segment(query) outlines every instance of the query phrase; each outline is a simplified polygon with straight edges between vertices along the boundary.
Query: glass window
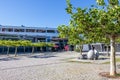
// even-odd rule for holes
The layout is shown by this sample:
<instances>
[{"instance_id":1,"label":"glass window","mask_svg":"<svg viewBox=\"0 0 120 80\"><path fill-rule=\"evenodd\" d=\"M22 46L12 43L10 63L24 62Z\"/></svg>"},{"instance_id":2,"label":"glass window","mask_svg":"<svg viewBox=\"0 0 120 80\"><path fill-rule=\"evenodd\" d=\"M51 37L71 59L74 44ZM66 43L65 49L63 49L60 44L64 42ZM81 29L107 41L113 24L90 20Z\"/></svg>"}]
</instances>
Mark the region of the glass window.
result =
<instances>
[{"instance_id":1,"label":"glass window","mask_svg":"<svg viewBox=\"0 0 120 80\"><path fill-rule=\"evenodd\" d=\"M26 29L26 32L35 32L35 29Z\"/></svg>"},{"instance_id":2,"label":"glass window","mask_svg":"<svg viewBox=\"0 0 120 80\"><path fill-rule=\"evenodd\" d=\"M2 28L2 32L13 32L13 28Z\"/></svg>"},{"instance_id":3,"label":"glass window","mask_svg":"<svg viewBox=\"0 0 120 80\"><path fill-rule=\"evenodd\" d=\"M8 28L8 32L13 32L13 29L12 28Z\"/></svg>"},{"instance_id":4,"label":"glass window","mask_svg":"<svg viewBox=\"0 0 120 80\"><path fill-rule=\"evenodd\" d=\"M45 31L47 30L36 30L36 32L43 33L47 32Z\"/></svg>"},{"instance_id":5,"label":"glass window","mask_svg":"<svg viewBox=\"0 0 120 80\"><path fill-rule=\"evenodd\" d=\"M24 29L14 29L14 32L24 32Z\"/></svg>"},{"instance_id":6,"label":"glass window","mask_svg":"<svg viewBox=\"0 0 120 80\"><path fill-rule=\"evenodd\" d=\"M40 42L46 42L46 38L44 38L40 37L42 38L38 38L36 39Z\"/></svg>"},{"instance_id":7,"label":"glass window","mask_svg":"<svg viewBox=\"0 0 120 80\"><path fill-rule=\"evenodd\" d=\"M2 32L5 32L5 28L2 28Z\"/></svg>"},{"instance_id":8,"label":"glass window","mask_svg":"<svg viewBox=\"0 0 120 80\"><path fill-rule=\"evenodd\" d=\"M55 33L55 30L47 30L47 33Z\"/></svg>"}]
</instances>

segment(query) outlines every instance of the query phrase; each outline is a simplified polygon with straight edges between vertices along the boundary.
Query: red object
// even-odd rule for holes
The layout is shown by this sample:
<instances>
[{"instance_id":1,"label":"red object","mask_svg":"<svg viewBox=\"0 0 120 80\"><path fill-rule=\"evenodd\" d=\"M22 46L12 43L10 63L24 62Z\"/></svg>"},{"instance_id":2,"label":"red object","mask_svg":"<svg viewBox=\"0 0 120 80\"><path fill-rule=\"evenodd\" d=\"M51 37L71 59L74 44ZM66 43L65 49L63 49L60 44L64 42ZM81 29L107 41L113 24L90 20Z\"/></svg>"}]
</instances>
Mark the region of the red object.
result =
<instances>
[{"instance_id":1,"label":"red object","mask_svg":"<svg viewBox=\"0 0 120 80\"><path fill-rule=\"evenodd\" d=\"M68 51L69 50L69 46L67 45L64 47L65 51Z\"/></svg>"}]
</instances>

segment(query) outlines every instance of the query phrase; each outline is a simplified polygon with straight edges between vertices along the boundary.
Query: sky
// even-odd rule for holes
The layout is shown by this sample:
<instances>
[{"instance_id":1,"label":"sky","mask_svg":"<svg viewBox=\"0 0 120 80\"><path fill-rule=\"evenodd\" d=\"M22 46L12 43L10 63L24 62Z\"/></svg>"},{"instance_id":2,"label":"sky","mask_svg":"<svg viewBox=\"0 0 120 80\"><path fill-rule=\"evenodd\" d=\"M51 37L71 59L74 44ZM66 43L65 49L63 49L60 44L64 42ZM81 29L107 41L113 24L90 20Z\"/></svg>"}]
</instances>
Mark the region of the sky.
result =
<instances>
[{"instance_id":1,"label":"sky","mask_svg":"<svg viewBox=\"0 0 120 80\"><path fill-rule=\"evenodd\" d=\"M65 10L66 6L66 0L0 0L0 25L18 26L25 25L23 26L32 27L44 27L57 28L58 26L63 24L68 25L69 23L70 15L67 14ZM78 7L78 6L82 8L86 8L91 6L89 5L95 4L95 0L71 0L71 4L72 2L73 6Z\"/></svg>"}]
</instances>

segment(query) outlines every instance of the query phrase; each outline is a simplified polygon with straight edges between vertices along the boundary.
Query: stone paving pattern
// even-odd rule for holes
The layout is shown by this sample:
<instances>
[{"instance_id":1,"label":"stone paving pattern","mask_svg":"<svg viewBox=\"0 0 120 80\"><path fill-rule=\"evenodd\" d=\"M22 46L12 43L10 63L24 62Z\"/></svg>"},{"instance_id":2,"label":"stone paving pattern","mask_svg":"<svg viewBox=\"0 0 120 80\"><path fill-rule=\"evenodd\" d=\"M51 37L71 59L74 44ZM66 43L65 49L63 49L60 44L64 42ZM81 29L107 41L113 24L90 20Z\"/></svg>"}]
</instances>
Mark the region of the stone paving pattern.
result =
<instances>
[{"instance_id":1,"label":"stone paving pattern","mask_svg":"<svg viewBox=\"0 0 120 80\"><path fill-rule=\"evenodd\" d=\"M84 59L83 62L78 62L79 60L76 62L71 62L67 60L69 60L76 59L76 61L79 54L75 52L59 52L57 53L41 53L37 54L29 55L24 56L20 55L17 57L13 57L13 55L9 57L5 56L0 56L0 80L120 80L118 79L111 79L99 76L99 73L102 72L108 72L109 70L109 64L103 64L98 62L102 62L100 60L94 61L91 63L84 63ZM118 68L117 67L117 72L120 72L120 69ZM117 65L119 65L118 63Z\"/></svg>"}]
</instances>

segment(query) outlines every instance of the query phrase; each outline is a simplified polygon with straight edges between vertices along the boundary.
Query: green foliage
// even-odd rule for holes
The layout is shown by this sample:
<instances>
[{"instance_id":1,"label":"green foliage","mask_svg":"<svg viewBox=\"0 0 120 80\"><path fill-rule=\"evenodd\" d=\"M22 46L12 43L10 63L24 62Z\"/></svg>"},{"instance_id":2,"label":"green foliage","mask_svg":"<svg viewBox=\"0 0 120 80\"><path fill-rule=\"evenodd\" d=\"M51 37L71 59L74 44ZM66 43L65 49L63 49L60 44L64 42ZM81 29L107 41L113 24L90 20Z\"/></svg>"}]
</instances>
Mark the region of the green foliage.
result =
<instances>
[{"instance_id":1,"label":"green foliage","mask_svg":"<svg viewBox=\"0 0 120 80\"><path fill-rule=\"evenodd\" d=\"M30 45L32 42L28 40L21 40L20 45L23 46L30 46Z\"/></svg>"},{"instance_id":2,"label":"green foliage","mask_svg":"<svg viewBox=\"0 0 120 80\"><path fill-rule=\"evenodd\" d=\"M93 43L98 42L107 42L107 44L109 44L111 40L111 57L110 55L111 60L110 64L111 66L110 75L114 76L116 73L116 68L115 63L116 65L115 56L115 43L116 39L120 36L120 7L119 0L109 0L105 1L107 0L96 0L98 4L97 7L94 7L94 6L88 9L75 8L71 7L72 5L70 7L70 1L67 1L68 7L67 5L67 9L70 11L67 11L68 15L69 13L71 17L70 21L69 28L73 30L73 34L71 31L69 32L71 35L69 35L70 40L72 41L72 40L71 36L72 36L75 41L75 43L77 43L82 44L86 42L90 43L93 42ZM83 35L85 39L78 37L78 34L82 34ZM109 2L107 4L107 1Z\"/></svg>"},{"instance_id":3,"label":"green foliage","mask_svg":"<svg viewBox=\"0 0 120 80\"><path fill-rule=\"evenodd\" d=\"M80 49L79 48L75 48L76 53L77 52L80 52Z\"/></svg>"},{"instance_id":4,"label":"green foliage","mask_svg":"<svg viewBox=\"0 0 120 80\"><path fill-rule=\"evenodd\" d=\"M48 42L46 44L47 47L53 47L55 44Z\"/></svg>"},{"instance_id":5,"label":"green foliage","mask_svg":"<svg viewBox=\"0 0 120 80\"><path fill-rule=\"evenodd\" d=\"M49 42L50 43L42 42L32 43L31 41L25 40L11 41L13 40L0 40L0 46L7 46L11 47L9 46L13 47L26 46L30 46L39 47L43 47L47 46L52 47L54 46L54 44Z\"/></svg>"},{"instance_id":6,"label":"green foliage","mask_svg":"<svg viewBox=\"0 0 120 80\"><path fill-rule=\"evenodd\" d=\"M108 1L108 5L112 6L119 5L119 0L106 0ZM97 4L101 6L103 6L107 5L105 2L105 0L96 0Z\"/></svg>"},{"instance_id":7,"label":"green foliage","mask_svg":"<svg viewBox=\"0 0 120 80\"><path fill-rule=\"evenodd\" d=\"M97 5L103 5L101 6L105 5L105 4L104 0L97 0L95 1L99 4Z\"/></svg>"},{"instance_id":8,"label":"green foliage","mask_svg":"<svg viewBox=\"0 0 120 80\"><path fill-rule=\"evenodd\" d=\"M53 47L55 45L52 43L41 42L35 43L30 42L32 41L24 40L13 41L11 40L0 40L0 46L7 46L8 47L7 56L9 52L9 47L15 47L15 56L17 56L17 48L20 46L25 46L23 47L30 46L32 47L32 53L34 53L34 47L44 47L48 46L49 47Z\"/></svg>"},{"instance_id":9,"label":"green foliage","mask_svg":"<svg viewBox=\"0 0 120 80\"><path fill-rule=\"evenodd\" d=\"M73 9L71 2L70 4L70 0L66 0L67 4L66 12L72 14L72 7Z\"/></svg>"},{"instance_id":10,"label":"green foliage","mask_svg":"<svg viewBox=\"0 0 120 80\"><path fill-rule=\"evenodd\" d=\"M117 38L116 41L118 43L120 43L120 38Z\"/></svg>"},{"instance_id":11,"label":"green foliage","mask_svg":"<svg viewBox=\"0 0 120 80\"><path fill-rule=\"evenodd\" d=\"M35 43L31 43L30 46L37 47L53 47L55 45L53 43L47 42L39 42Z\"/></svg>"},{"instance_id":12,"label":"green foliage","mask_svg":"<svg viewBox=\"0 0 120 80\"><path fill-rule=\"evenodd\" d=\"M105 42L110 43L109 41L110 35L117 37L119 36L120 32L120 6L118 5L119 1L117 0L109 0L109 5L113 5L111 6L106 6L107 3L103 0L96 0L97 2L100 6L105 6L101 8L96 7L92 7L88 9L74 8L69 6L66 8L71 9L73 9L70 11L75 11L71 13L67 12L72 15L71 16L71 17L69 26L65 26L66 25L62 26L61 26L63 30L58 29L60 33L60 35L64 35L65 38L65 36L69 37L69 43L75 44L78 43L82 44L85 43L104 42L103 43ZM82 38L78 35L82 34L85 37L83 38ZM67 30L68 28L68 31L67 32L63 31L66 29L64 28L66 27ZM68 3L66 4L70 5L70 0L69 2L67 1Z\"/></svg>"},{"instance_id":13,"label":"green foliage","mask_svg":"<svg viewBox=\"0 0 120 80\"><path fill-rule=\"evenodd\" d=\"M65 38L68 37L69 31L69 27L64 25L60 25L62 26L58 26L59 35L61 38Z\"/></svg>"},{"instance_id":14,"label":"green foliage","mask_svg":"<svg viewBox=\"0 0 120 80\"><path fill-rule=\"evenodd\" d=\"M119 4L119 0L109 0L109 3L112 5L118 5Z\"/></svg>"}]
</instances>

